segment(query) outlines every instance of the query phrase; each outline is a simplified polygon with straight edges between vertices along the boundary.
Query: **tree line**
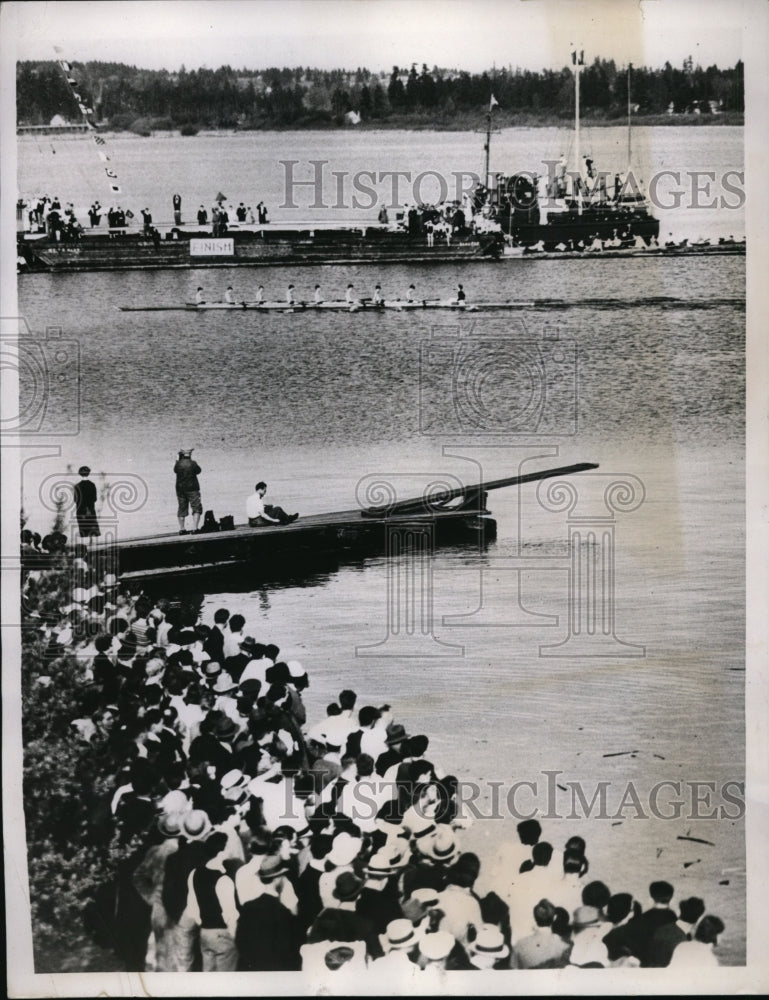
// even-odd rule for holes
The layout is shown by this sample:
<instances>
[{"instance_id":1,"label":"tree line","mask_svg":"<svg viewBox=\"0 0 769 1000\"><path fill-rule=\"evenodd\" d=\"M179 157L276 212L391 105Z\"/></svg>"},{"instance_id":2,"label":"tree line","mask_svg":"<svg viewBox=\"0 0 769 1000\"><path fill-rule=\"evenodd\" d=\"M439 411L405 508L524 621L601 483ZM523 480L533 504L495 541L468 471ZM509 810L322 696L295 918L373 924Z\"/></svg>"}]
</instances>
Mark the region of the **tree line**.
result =
<instances>
[{"instance_id":1,"label":"tree line","mask_svg":"<svg viewBox=\"0 0 769 1000\"><path fill-rule=\"evenodd\" d=\"M570 117L575 107L572 69L532 71L509 67L476 73L418 66L394 67L389 74L365 70L321 70L301 67L248 70L223 66L217 69L147 70L119 63L89 62L72 66L84 103L93 108L96 121L116 130L144 125L156 128L268 128L343 124L348 111L358 113L363 121L402 124L450 120L486 112L492 93L498 103L499 119L524 114L535 118ZM729 69L695 66L690 56L679 69L667 64L662 68L631 67L629 74L632 106L636 115L657 115L669 112L742 112L744 108L743 62ZM56 114L73 123L81 120L77 105L60 67L55 62L19 62L16 67L18 125L46 125ZM581 112L587 117L611 119L626 115L628 99L628 71L611 60L594 59L581 73Z\"/></svg>"}]
</instances>

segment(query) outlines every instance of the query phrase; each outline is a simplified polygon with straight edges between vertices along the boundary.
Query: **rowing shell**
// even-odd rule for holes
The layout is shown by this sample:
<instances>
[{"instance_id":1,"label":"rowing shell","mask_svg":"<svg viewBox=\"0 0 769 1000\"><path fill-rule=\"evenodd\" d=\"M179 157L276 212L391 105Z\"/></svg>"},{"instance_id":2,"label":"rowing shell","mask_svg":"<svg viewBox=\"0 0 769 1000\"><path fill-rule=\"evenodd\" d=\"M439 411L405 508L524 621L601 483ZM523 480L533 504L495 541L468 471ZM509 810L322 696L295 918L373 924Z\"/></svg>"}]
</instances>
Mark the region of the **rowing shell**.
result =
<instances>
[{"instance_id":1,"label":"rowing shell","mask_svg":"<svg viewBox=\"0 0 769 1000\"><path fill-rule=\"evenodd\" d=\"M489 302L473 304L461 304L454 301L426 300L412 301L390 300L377 304L370 301L359 301L351 303L344 301L286 303L282 302L246 302L232 303L218 302L197 304L145 306L119 306L119 311L129 312L160 311L205 311L209 310L279 312L312 312L323 311L354 312L363 310L379 312L387 310L396 311L445 309L460 311L473 311L527 308L534 308L539 303L532 301Z\"/></svg>"}]
</instances>

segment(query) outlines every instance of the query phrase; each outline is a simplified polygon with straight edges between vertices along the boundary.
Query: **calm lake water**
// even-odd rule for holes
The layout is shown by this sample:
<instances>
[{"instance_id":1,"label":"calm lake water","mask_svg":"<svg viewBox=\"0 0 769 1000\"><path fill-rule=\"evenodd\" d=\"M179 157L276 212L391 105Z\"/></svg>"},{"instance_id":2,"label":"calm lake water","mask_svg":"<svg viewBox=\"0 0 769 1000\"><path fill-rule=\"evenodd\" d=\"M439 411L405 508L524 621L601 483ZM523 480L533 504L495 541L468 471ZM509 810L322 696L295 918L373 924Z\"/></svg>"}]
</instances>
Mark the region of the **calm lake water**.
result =
<instances>
[{"instance_id":1,"label":"calm lake water","mask_svg":"<svg viewBox=\"0 0 769 1000\"><path fill-rule=\"evenodd\" d=\"M245 498L258 478L267 479L273 501L304 514L356 507L357 485L372 475L390 481L403 497L418 493L427 479L454 476L466 483L570 462L598 462L598 475L579 477L580 507L572 516L598 517L608 482L629 478L641 505L614 514L616 635L623 642L600 656L554 658L541 650L568 637L570 521L534 485L489 495L500 537L482 553L459 547L439 550L424 581L434 609L434 638L397 644L387 633L387 578L404 564L382 559L323 567L303 581L264 582L256 566L251 589L204 595L206 620L220 604L245 613L251 634L302 660L310 673L309 714L317 718L342 687L356 688L361 704L389 702L408 730L429 733L434 759L464 778L485 782L537 781L539 810L547 809L545 769L562 771L556 783L581 782L589 800L599 780L609 781L609 811L614 815L631 780L642 804L657 782L715 782L717 807L724 784L744 777L744 309L744 259L723 257L669 261L514 261L466 266L230 270L27 276L20 281L20 308L35 335L57 326L80 373L79 398L55 378L48 415L60 434L58 455L26 462L23 480L25 510L38 528L49 522L37 492L45 477L88 462L98 486L137 476L147 488L142 509L120 514L118 529L124 536L176 528L172 464L178 447L195 445L205 507L243 519ZM278 204L277 159L327 157L342 169L472 169L479 137L465 134L285 134L218 138L118 139L113 145L122 185L159 218L177 187L191 207L217 193ZM678 899L698 894L728 925L718 952L723 962L745 961L744 834L741 820L692 818L691 792L680 819L599 819L543 820L544 833L559 847L572 833L586 836L593 875L644 900L652 877L670 879ZM327 298L341 296L349 280L364 295L380 280L387 295L402 295L412 280L424 297L447 297L459 279L472 299L559 297L575 303L590 296L613 300L613 306L458 318L389 314L304 315L120 313L117 305L183 302L200 283L213 300L231 283L244 298L261 282L277 298L291 280L302 298L319 281ZM741 168L741 129L641 129L637 149L650 170ZM84 205L99 194L99 174L74 141L21 142L22 190L44 189ZM499 135L493 156L517 158L511 169L561 151L555 131L519 130ZM741 231L738 212L679 212L675 222L714 235ZM511 819L475 823L465 841L485 853L515 826ZM592 130L593 152L624 151L622 130ZM677 308L647 307L649 296L677 296ZM560 816L569 815L570 793L555 789ZM488 812L492 793L485 783L477 804Z\"/></svg>"}]
</instances>

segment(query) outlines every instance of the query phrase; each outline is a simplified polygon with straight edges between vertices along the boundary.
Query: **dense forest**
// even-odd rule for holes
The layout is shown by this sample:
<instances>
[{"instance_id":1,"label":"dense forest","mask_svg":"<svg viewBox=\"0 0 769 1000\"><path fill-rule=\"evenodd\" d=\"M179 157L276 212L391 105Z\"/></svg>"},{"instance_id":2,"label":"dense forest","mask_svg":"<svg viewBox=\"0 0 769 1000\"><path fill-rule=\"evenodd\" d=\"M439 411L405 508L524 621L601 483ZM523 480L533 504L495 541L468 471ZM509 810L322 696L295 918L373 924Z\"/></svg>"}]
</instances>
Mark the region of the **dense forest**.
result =
<instances>
[{"instance_id":1,"label":"dense forest","mask_svg":"<svg viewBox=\"0 0 769 1000\"><path fill-rule=\"evenodd\" d=\"M85 104L93 109L96 123L114 129L183 128L191 133L200 128L271 128L340 125L359 115L363 123L410 125L462 122L487 111L492 93L498 104L495 114L501 124L530 117L533 123L573 115L574 88L571 68L533 72L510 67L481 73L412 66L378 74L360 68L355 71L275 68L256 71L223 66L217 69L146 70L118 63L90 62L71 66ZM730 69L695 66L690 57L679 70L666 63L662 69L630 68L631 99L634 115L645 116L685 113L734 119L744 110L743 62ZM67 122L78 123L81 115L61 67L54 62L20 62L16 68L18 125L47 125L56 114ZM627 114L628 69L598 58L583 69L581 79L581 107L584 115L597 120L618 118Z\"/></svg>"}]
</instances>

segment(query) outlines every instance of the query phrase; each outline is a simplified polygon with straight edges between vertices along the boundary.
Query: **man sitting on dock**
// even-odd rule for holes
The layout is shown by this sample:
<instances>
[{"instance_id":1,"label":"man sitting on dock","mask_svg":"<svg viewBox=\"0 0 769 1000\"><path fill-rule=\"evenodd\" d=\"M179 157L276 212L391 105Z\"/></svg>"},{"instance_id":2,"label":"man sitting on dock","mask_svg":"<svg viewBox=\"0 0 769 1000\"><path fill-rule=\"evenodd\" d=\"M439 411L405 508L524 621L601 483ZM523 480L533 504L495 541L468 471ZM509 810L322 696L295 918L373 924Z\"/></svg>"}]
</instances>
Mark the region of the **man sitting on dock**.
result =
<instances>
[{"instance_id":1,"label":"man sitting on dock","mask_svg":"<svg viewBox=\"0 0 769 1000\"><path fill-rule=\"evenodd\" d=\"M246 510L249 526L253 527L274 524L287 525L298 519L298 513L288 515L282 508L264 504L263 499L267 490L266 482L261 481L256 484L254 493L248 497L246 504Z\"/></svg>"}]
</instances>

